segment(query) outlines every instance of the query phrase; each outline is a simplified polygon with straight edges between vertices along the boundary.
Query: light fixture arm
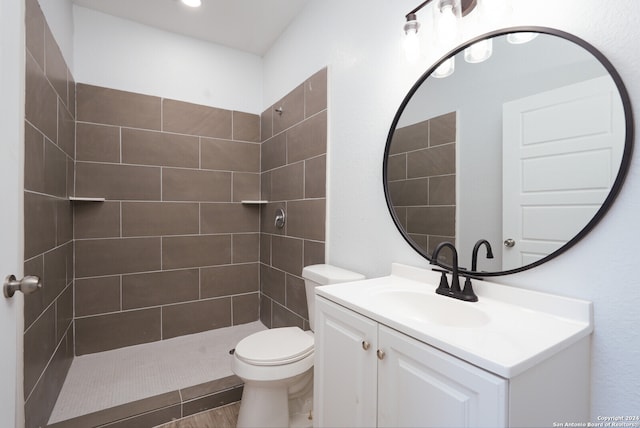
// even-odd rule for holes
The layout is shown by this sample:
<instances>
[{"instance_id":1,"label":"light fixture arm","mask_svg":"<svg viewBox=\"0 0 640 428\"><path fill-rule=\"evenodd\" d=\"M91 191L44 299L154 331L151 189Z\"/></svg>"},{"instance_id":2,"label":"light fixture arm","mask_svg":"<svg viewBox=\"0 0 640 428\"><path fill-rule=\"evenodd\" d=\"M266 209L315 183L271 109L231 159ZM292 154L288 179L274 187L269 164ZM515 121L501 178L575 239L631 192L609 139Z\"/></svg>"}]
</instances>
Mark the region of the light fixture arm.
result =
<instances>
[{"instance_id":1,"label":"light fixture arm","mask_svg":"<svg viewBox=\"0 0 640 428\"><path fill-rule=\"evenodd\" d=\"M427 0L423 2L411 11L404 16L408 19L410 18L410 15L414 15L420 10L428 4L434 0Z\"/></svg>"},{"instance_id":2,"label":"light fixture arm","mask_svg":"<svg viewBox=\"0 0 640 428\"><path fill-rule=\"evenodd\" d=\"M465 16L469 13L475 8L477 4L477 0L461 0L461 16ZM423 8L434 0L426 0L420 4L404 16L410 21L410 15L414 15Z\"/></svg>"}]
</instances>

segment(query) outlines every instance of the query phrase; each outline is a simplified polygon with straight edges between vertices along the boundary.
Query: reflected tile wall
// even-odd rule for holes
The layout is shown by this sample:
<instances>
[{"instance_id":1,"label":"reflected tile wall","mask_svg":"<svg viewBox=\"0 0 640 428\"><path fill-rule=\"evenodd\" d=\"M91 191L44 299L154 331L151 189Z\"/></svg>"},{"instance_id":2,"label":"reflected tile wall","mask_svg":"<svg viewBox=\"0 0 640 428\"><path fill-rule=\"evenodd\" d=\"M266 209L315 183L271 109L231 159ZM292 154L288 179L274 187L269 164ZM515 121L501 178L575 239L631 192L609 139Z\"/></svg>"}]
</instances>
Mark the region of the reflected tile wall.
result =
<instances>
[{"instance_id":1,"label":"reflected tile wall","mask_svg":"<svg viewBox=\"0 0 640 428\"><path fill-rule=\"evenodd\" d=\"M325 235L327 122L327 70L323 68L261 114L262 135L261 180L262 199L271 201L261 208L260 237L260 319L267 327L298 326L305 329L309 329L305 287L301 275L303 266L324 262ZM275 211L282 207L288 215L284 229L279 229L274 226ZM282 115L274 111L278 107L282 107Z\"/></svg>"},{"instance_id":2,"label":"reflected tile wall","mask_svg":"<svg viewBox=\"0 0 640 428\"><path fill-rule=\"evenodd\" d=\"M431 253L437 244L444 241L452 241L455 245L456 177L456 113L452 112L421 122L397 129L394 135L393 143L388 162L388 189L397 217L414 242L420 247ZM442 259L447 261L449 256L443 253Z\"/></svg>"},{"instance_id":3,"label":"reflected tile wall","mask_svg":"<svg viewBox=\"0 0 640 428\"><path fill-rule=\"evenodd\" d=\"M43 287L39 292L25 296L24 319L24 389L26 428L45 426L55 403L73 358L73 212L68 197L73 190L75 147L75 83L58 46L46 22L37 0L26 0L26 63L24 215L24 275L37 275L43 280Z\"/></svg>"}]
</instances>

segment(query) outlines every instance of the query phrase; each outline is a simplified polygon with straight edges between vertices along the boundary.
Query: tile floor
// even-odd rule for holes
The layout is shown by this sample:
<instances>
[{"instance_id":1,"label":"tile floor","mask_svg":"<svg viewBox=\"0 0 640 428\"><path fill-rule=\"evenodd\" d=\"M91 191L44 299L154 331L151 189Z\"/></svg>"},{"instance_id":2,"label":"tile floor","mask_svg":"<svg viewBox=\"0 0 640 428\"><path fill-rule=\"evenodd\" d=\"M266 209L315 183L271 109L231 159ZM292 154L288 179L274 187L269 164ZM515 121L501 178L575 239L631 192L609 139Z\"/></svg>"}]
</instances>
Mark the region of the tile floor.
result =
<instances>
[{"instance_id":1,"label":"tile floor","mask_svg":"<svg viewBox=\"0 0 640 428\"><path fill-rule=\"evenodd\" d=\"M235 428L236 426L240 403L239 402L196 414L188 417L155 427L156 428Z\"/></svg>"},{"instance_id":2,"label":"tile floor","mask_svg":"<svg viewBox=\"0 0 640 428\"><path fill-rule=\"evenodd\" d=\"M254 322L156 342L76 357L72 364L55 407L49 420L50 424L149 397L223 378L232 375L230 349L234 348L238 341L252 333L266 329L261 322Z\"/></svg>"}]
</instances>

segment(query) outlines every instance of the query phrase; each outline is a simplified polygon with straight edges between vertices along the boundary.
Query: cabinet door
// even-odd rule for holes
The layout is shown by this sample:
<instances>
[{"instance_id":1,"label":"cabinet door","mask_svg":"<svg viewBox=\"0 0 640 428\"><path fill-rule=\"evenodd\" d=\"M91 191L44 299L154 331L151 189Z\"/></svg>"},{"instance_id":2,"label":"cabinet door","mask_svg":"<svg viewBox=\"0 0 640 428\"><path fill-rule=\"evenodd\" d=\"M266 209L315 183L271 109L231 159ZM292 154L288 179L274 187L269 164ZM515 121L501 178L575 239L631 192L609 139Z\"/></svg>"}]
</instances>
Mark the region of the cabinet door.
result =
<instances>
[{"instance_id":1,"label":"cabinet door","mask_svg":"<svg viewBox=\"0 0 640 428\"><path fill-rule=\"evenodd\" d=\"M507 381L382 325L379 328L379 347L385 354L378 364L378 426L395 427L500 427L506 425L506 399Z\"/></svg>"},{"instance_id":2,"label":"cabinet door","mask_svg":"<svg viewBox=\"0 0 640 428\"><path fill-rule=\"evenodd\" d=\"M376 427L376 391L377 361L375 354L377 347L377 323L320 297L316 298L314 392L314 427Z\"/></svg>"}]
</instances>

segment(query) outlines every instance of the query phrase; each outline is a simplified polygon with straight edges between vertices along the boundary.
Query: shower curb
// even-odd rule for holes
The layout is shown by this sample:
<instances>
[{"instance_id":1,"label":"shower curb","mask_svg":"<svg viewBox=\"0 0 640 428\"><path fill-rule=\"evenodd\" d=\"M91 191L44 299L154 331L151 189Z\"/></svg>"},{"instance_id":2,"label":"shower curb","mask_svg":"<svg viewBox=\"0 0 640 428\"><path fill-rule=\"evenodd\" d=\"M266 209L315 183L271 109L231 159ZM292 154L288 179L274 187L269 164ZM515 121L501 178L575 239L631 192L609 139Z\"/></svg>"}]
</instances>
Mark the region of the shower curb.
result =
<instances>
[{"instance_id":1,"label":"shower curb","mask_svg":"<svg viewBox=\"0 0 640 428\"><path fill-rule=\"evenodd\" d=\"M227 377L161 394L80 416L54 423L46 426L52 428L86 428L90 427L121 428L134 426L139 427L151 427L225 405L240 401L243 389L243 381L234 374Z\"/></svg>"}]
</instances>

